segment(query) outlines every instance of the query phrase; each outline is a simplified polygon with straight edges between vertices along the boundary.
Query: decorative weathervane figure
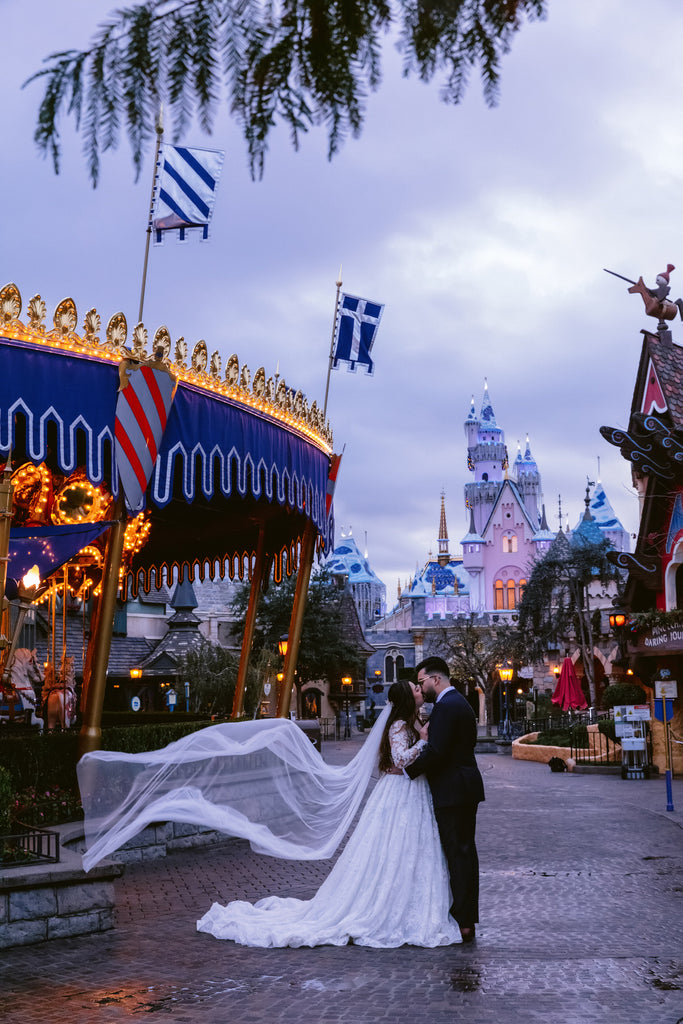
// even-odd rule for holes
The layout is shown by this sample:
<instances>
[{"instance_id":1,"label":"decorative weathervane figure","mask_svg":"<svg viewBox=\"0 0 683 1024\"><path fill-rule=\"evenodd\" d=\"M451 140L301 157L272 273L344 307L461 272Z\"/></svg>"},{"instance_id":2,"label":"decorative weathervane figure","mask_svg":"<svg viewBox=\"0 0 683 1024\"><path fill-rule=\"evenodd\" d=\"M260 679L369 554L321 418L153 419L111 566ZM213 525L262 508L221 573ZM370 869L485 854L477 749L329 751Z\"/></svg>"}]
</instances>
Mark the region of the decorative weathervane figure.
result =
<instances>
[{"instance_id":1,"label":"decorative weathervane figure","mask_svg":"<svg viewBox=\"0 0 683 1024\"><path fill-rule=\"evenodd\" d=\"M630 294L637 293L643 298L646 314L658 318L658 330L666 329L665 321L675 319L677 312L680 312L683 319L683 299L677 299L671 302L667 297L670 291L669 278L670 272L675 269L674 265L667 264L666 270L657 275L655 288L648 288L645 284L641 275L637 282L605 268L606 272L626 281L633 286L627 290Z\"/></svg>"}]
</instances>

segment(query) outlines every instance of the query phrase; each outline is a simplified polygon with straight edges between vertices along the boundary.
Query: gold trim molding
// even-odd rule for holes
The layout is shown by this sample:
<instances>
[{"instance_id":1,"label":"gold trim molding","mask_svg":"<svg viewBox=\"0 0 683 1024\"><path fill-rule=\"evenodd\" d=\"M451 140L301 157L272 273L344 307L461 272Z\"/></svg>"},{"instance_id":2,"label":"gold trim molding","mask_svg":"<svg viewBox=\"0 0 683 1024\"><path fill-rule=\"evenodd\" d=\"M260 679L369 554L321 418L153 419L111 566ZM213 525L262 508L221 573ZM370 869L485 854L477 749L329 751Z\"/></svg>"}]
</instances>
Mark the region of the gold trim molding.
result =
<instances>
[{"instance_id":1,"label":"gold trim molding","mask_svg":"<svg viewBox=\"0 0 683 1024\"><path fill-rule=\"evenodd\" d=\"M101 319L94 307L85 314L81 334L77 334L78 314L73 298L64 298L54 310L52 330L46 329L47 309L44 301L38 293L28 301L25 312L26 324L21 320L22 298L17 285L10 283L0 289L0 335L11 340L23 341L82 356L117 363L122 359L148 360L160 352L164 364L178 380L209 393L222 396L276 421L307 439L328 454L332 452L333 438L332 431L316 401L309 404L302 392L288 387L278 373L268 378L262 366L252 375L245 363L240 366L236 353L227 358L223 377L221 357L217 350L210 356L204 339L195 344L188 361L188 345L182 336L174 344L166 325L156 329L150 346L148 332L142 321L133 327L129 344L127 319L122 312L115 313L108 322L101 339Z\"/></svg>"}]
</instances>

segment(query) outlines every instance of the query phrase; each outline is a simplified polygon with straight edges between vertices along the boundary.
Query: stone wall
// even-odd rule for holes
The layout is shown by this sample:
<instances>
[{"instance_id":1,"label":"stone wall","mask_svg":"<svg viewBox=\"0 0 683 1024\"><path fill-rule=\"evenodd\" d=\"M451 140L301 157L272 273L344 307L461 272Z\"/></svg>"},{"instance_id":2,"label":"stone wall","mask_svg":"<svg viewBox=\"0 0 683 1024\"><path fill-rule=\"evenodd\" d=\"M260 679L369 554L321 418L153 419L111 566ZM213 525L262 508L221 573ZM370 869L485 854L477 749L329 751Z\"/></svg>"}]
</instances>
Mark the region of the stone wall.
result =
<instances>
[{"instance_id":1,"label":"stone wall","mask_svg":"<svg viewBox=\"0 0 683 1024\"><path fill-rule=\"evenodd\" d=\"M65 847L60 852L60 863L46 864L0 869L0 949L108 930L114 926L114 879L122 874L124 868L119 864L105 861L87 874L81 869L81 856Z\"/></svg>"}]
</instances>

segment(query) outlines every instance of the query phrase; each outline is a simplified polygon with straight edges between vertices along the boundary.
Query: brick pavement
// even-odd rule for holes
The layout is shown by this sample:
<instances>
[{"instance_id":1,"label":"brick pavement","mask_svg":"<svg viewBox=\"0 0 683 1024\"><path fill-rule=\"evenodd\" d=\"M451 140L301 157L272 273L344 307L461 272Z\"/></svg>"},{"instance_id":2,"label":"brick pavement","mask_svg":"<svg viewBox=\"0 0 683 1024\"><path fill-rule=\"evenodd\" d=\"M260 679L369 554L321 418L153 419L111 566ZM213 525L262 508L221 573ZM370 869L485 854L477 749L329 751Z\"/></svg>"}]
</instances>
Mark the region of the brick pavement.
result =
<instances>
[{"instance_id":1,"label":"brick pavement","mask_svg":"<svg viewBox=\"0 0 683 1024\"><path fill-rule=\"evenodd\" d=\"M487 800L480 812L478 835L482 872L482 920L477 944L437 949L370 950L359 947L270 950L253 950L195 933L195 921L214 899L257 898L269 892L305 896L315 890L332 863L291 863L253 855L243 842L230 840L127 869L117 886L117 929L108 933L3 951L0 967L0 1018L10 1024L113 1024L120 1021L167 1019L171 1024L294 1024L350 1024L410 1022L496 1024L683 1024L683 781L674 780L675 813L667 813L664 782L551 773L545 765L515 761L501 754L479 757L487 788ZM343 762L360 740L324 744L328 760Z\"/></svg>"}]
</instances>

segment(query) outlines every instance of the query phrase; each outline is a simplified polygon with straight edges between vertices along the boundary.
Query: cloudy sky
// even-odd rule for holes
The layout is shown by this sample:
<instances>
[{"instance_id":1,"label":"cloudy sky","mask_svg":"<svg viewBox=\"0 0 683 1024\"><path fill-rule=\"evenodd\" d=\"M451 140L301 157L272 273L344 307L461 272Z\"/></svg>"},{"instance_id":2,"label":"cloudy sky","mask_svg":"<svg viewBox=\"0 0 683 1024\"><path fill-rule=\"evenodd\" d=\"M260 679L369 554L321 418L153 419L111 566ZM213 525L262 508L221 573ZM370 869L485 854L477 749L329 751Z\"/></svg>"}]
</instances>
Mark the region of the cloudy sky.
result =
<instances>
[{"instance_id":1,"label":"cloudy sky","mask_svg":"<svg viewBox=\"0 0 683 1024\"><path fill-rule=\"evenodd\" d=\"M672 299L683 293L683 128L681 124L683 8L671 0L550 0L548 19L523 28L503 64L501 103L488 110L475 77L462 107L448 107L439 100L438 85L403 79L391 39L385 45L383 85L369 100L364 132L328 164L324 135L313 133L293 153L284 128L274 134L262 182L251 181L240 133L224 113L211 139L192 129L184 143L227 150L210 242L166 243L151 254L144 320L151 334L162 322L191 345L202 338L225 359L233 352L253 370L263 365L320 402L324 395L336 279L342 263L344 290L387 304L374 351L376 375L333 373L328 409L338 450L346 446L336 496L337 531L351 527L394 600L397 579L406 580L436 547L440 494L444 489L452 552L467 528L462 487L468 478L463 424L473 393L479 409L485 378L513 460L527 433L540 469L551 528L557 528L558 495L573 527L582 511L587 477L600 476L623 525L636 532L638 512L627 463L598 434L599 425L626 426L643 328L655 329L627 285L604 273L603 266L650 284L668 262L682 265L671 277ZM105 321L122 309L131 325L137 318L152 158L136 184L126 141L103 159L100 186L92 190L73 124L64 121L62 173L37 154L32 138L42 88L20 86L50 52L86 45L97 23L116 5L100 0L3 0L0 84L3 114L1 283L16 282L25 301L40 292L51 312L63 296L73 296L81 316L94 305ZM683 342L683 323L673 323L674 339Z\"/></svg>"}]
</instances>

